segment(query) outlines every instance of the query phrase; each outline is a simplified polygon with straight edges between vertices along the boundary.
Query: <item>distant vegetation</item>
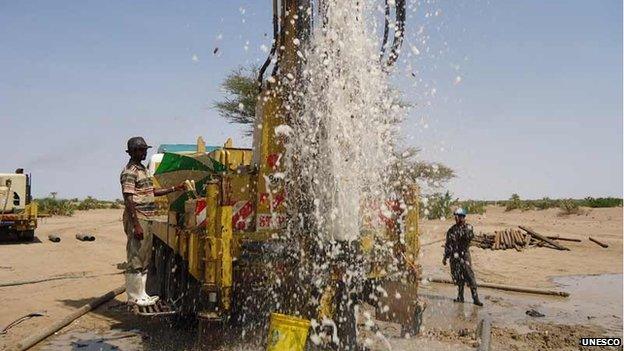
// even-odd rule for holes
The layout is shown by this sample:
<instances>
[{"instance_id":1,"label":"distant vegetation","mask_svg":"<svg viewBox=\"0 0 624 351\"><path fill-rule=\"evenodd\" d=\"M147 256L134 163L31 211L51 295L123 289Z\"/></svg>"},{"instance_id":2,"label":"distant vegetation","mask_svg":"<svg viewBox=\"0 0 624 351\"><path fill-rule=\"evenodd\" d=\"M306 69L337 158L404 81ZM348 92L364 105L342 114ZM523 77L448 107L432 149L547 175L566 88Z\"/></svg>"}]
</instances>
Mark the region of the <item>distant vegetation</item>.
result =
<instances>
[{"instance_id":1,"label":"distant vegetation","mask_svg":"<svg viewBox=\"0 0 624 351\"><path fill-rule=\"evenodd\" d=\"M433 219L443 219L452 217L454 208L463 207L469 214L484 214L486 211L486 202L470 200L462 201L456 198L454 199L452 195L448 190L444 193L434 193L430 195L422 196L420 204L420 215L422 218Z\"/></svg>"},{"instance_id":2,"label":"distant vegetation","mask_svg":"<svg viewBox=\"0 0 624 351\"><path fill-rule=\"evenodd\" d=\"M38 209L40 213L55 216L72 216L76 210L87 211L85 210L102 209L115 209L122 208L123 204L123 200L107 201L96 199L90 196L82 200L77 198L71 199L57 199L55 193L52 193L51 196L34 200L38 205Z\"/></svg>"},{"instance_id":3,"label":"distant vegetation","mask_svg":"<svg viewBox=\"0 0 624 351\"><path fill-rule=\"evenodd\" d=\"M35 201L38 205L38 209L39 213L52 215L55 216L72 216L75 211L76 207L70 200L62 199L58 199L51 197L45 197L47 198L37 199Z\"/></svg>"},{"instance_id":4,"label":"distant vegetation","mask_svg":"<svg viewBox=\"0 0 624 351\"><path fill-rule=\"evenodd\" d=\"M466 200L453 199L452 193L448 192L442 193L436 193L422 197L420 207L420 217L430 219L452 218L453 208L462 207L470 214L484 214L487 206L491 205L504 207L506 211L519 210L523 211L532 210L544 210L552 208L556 208L560 209L559 215L584 214L583 207L596 208L619 207L623 207L623 200L620 198L606 197L608 198L598 198L588 197L584 199L551 199L547 197L535 200L522 200L518 194L513 194L508 200L498 201Z\"/></svg>"},{"instance_id":5,"label":"distant vegetation","mask_svg":"<svg viewBox=\"0 0 624 351\"><path fill-rule=\"evenodd\" d=\"M603 198L598 198L588 197L584 199L551 199L547 197L537 200L522 200L518 194L513 194L509 200L496 202L492 202L492 204L498 204L504 206L508 212L515 209L524 210L543 210L551 208L560 208L564 214L574 214L579 212L581 207L599 208L618 207L622 207L624 201L620 198L615 198L611 197Z\"/></svg>"}]
</instances>

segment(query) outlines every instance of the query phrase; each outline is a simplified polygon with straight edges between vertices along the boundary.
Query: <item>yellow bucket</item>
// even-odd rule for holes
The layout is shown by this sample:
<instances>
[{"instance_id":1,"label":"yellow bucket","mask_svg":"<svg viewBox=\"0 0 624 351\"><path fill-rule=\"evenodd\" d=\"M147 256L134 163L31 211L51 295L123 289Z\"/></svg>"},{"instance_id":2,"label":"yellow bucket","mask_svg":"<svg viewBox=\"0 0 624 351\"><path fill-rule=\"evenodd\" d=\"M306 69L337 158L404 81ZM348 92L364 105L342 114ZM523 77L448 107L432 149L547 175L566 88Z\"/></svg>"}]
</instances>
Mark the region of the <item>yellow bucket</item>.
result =
<instances>
[{"instance_id":1,"label":"yellow bucket","mask_svg":"<svg viewBox=\"0 0 624 351\"><path fill-rule=\"evenodd\" d=\"M310 321L304 319L276 313L272 313L270 317L270 323L267 347L267 351L304 351L310 325Z\"/></svg>"}]
</instances>

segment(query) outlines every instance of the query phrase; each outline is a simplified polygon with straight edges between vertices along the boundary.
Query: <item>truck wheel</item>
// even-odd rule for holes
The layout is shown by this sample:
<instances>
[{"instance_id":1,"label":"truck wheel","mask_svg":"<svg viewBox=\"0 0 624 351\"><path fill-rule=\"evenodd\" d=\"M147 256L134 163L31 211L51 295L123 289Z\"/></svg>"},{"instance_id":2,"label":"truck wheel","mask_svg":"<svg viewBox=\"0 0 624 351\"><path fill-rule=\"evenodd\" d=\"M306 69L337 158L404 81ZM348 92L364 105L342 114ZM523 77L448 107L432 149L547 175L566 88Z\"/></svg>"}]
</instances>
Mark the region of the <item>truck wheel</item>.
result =
<instances>
[{"instance_id":1,"label":"truck wheel","mask_svg":"<svg viewBox=\"0 0 624 351\"><path fill-rule=\"evenodd\" d=\"M18 232L18 239L23 242L31 242L34 240L35 232L34 230L25 230L27 231Z\"/></svg>"}]
</instances>

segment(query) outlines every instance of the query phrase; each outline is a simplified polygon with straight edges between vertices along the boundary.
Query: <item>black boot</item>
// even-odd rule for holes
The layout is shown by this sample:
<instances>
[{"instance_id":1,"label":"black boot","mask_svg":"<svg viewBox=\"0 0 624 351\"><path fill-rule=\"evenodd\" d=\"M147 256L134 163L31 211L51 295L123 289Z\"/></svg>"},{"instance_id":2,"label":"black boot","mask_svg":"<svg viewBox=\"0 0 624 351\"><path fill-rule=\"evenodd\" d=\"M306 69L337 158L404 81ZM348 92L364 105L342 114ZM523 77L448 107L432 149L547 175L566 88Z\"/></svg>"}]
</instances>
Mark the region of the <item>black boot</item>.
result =
<instances>
[{"instance_id":1,"label":"black boot","mask_svg":"<svg viewBox=\"0 0 624 351\"><path fill-rule=\"evenodd\" d=\"M474 304L478 306L483 306L483 304L479 299L476 286L475 287L471 287L471 293L473 301L473 305Z\"/></svg>"},{"instance_id":2,"label":"black boot","mask_svg":"<svg viewBox=\"0 0 624 351\"><path fill-rule=\"evenodd\" d=\"M454 299L454 302L463 303L464 301L464 285L462 282L459 286L458 284L458 295L456 299Z\"/></svg>"}]
</instances>

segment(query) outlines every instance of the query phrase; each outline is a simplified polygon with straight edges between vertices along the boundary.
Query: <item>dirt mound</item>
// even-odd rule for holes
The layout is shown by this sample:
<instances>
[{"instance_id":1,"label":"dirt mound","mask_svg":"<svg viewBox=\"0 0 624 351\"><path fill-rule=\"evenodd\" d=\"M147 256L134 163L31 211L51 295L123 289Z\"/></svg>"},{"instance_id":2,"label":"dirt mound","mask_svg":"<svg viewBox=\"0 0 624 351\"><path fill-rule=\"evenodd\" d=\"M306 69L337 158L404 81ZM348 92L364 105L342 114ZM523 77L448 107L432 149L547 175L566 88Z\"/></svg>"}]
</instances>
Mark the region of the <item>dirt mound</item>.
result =
<instances>
[{"instance_id":1,"label":"dirt mound","mask_svg":"<svg viewBox=\"0 0 624 351\"><path fill-rule=\"evenodd\" d=\"M534 350L609 350L614 348L600 347L583 348L579 346L581 338L594 337L604 337L604 330L596 326L586 325L569 325L532 323L530 327L532 331L523 334L511 329L494 327L492 331L492 350L525 350L529 349Z\"/></svg>"}]
</instances>

